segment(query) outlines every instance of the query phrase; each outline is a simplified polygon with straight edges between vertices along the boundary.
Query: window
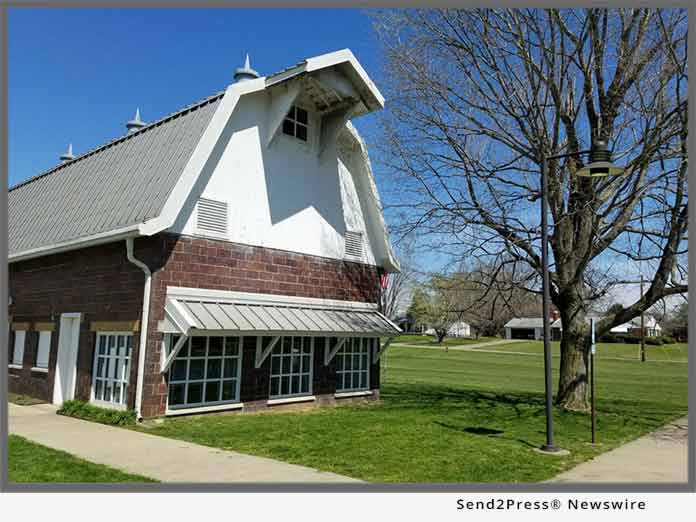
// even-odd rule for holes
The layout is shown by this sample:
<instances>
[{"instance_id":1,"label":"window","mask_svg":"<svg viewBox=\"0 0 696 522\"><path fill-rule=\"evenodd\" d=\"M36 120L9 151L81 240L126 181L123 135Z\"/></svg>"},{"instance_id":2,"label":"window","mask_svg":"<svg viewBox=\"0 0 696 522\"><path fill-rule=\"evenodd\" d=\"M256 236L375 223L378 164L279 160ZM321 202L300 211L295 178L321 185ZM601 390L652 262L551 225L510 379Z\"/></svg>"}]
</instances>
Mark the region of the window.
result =
<instances>
[{"instance_id":1,"label":"window","mask_svg":"<svg viewBox=\"0 0 696 522\"><path fill-rule=\"evenodd\" d=\"M101 333L97 333L97 347L95 351L95 358L93 371L92 400L96 401L125 406L127 401L129 382L132 345L132 335L125 333Z\"/></svg>"},{"instance_id":2,"label":"window","mask_svg":"<svg viewBox=\"0 0 696 522\"><path fill-rule=\"evenodd\" d=\"M195 407L238 402L241 371L242 337L215 337L193 336L187 340L172 363L169 373L168 409ZM170 340L170 349L174 347L180 336L173 335Z\"/></svg>"},{"instance_id":3,"label":"window","mask_svg":"<svg viewBox=\"0 0 696 522\"><path fill-rule=\"evenodd\" d=\"M197 229L202 232L212 233L225 236L227 235L228 225L228 203L204 198L199 198L197 205Z\"/></svg>"},{"instance_id":4,"label":"window","mask_svg":"<svg viewBox=\"0 0 696 522\"><path fill-rule=\"evenodd\" d=\"M19 366L23 366L24 350L26 334L26 331L22 330L16 330L15 335L13 353L12 362L11 364Z\"/></svg>"},{"instance_id":5,"label":"window","mask_svg":"<svg viewBox=\"0 0 696 522\"><path fill-rule=\"evenodd\" d=\"M369 389L369 352L374 340L370 338L348 338L343 346L336 354L336 363L337 379L336 390L340 392L364 390Z\"/></svg>"},{"instance_id":6,"label":"window","mask_svg":"<svg viewBox=\"0 0 696 522\"><path fill-rule=\"evenodd\" d=\"M362 233L353 231L346 231L345 236L345 255L349 257L362 258Z\"/></svg>"},{"instance_id":7,"label":"window","mask_svg":"<svg viewBox=\"0 0 696 522\"><path fill-rule=\"evenodd\" d=\"M271 356L270 398L276 398L310 395L312 389L313 341L312 337L282 337L274 347Z\"/></svg>"},{"instance_id":8,"label":"window","mask_svg":"<svg viewBox=\"0 0 696 522\"><path fill-rule=\"evenodd\" d=\"M296 106L292 106L288 114L285 118L282 125L282 132L285 134L306 142L308 139L308 113L306 110Z\"/></svg>"},{"instance_id":9,"label":"window","mask_svg":"<svg viewBox=\"0 0 696 522\"><path fill-rule=\"evenodd\" d=\"M48 369L50 351L51 339L52 331L40 331L39 334L39 339L37 355L36 360L36 367L43 369Z\"/></svg>"}]
</instances>

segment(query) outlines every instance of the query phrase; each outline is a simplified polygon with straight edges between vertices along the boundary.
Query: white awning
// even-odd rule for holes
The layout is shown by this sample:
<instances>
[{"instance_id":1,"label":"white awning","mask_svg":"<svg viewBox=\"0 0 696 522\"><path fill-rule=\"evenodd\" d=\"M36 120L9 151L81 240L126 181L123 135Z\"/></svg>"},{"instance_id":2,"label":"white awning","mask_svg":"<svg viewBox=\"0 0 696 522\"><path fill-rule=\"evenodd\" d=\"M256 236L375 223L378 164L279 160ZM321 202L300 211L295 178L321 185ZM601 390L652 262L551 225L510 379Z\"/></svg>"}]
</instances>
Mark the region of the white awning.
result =
<instances>
[{"instance_id":1,"label":"white awning","mask_svg":"<svg viewBox=\"0 0 696 522\"><path fill-rule=\"evenodd\" d=\"M366 336L391 337L399 334L401 329L379 312L376 304L248 293L170 287L167 291L164 320L159 322L159 330L163 332L193 335L214 331L223 334L279 335L283 334L337 336Z\"/></svg>"}]
</instances>

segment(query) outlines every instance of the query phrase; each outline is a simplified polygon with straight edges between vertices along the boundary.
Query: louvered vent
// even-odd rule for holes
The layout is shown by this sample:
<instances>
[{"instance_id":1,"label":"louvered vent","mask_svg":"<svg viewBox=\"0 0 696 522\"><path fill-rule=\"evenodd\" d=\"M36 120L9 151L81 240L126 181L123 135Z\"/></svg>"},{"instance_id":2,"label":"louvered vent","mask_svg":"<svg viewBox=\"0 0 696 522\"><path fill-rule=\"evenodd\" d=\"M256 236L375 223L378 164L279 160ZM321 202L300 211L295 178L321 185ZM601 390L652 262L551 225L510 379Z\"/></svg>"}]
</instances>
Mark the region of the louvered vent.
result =
<instances>
[{"instance_id":1,"label":"louvered vent","mask_svg":"<svg viewBox=\"0 0 696 522\"><path fill-rule=\"evenodd\" d=\"M362 248L362 232L346 231L345 236L345 255L348 257L362 258L363 249Z\"/></svg>"},{"instance_id":2,"label":"louvered vent","mask_svg":"<svg viewBox=\"0 0 696 522\"><path fill-rule=\"evenodd\" d=\"M197 227L199 231L206 232L211 232L220 235L227 235L228 223L228 206L226 202L217 201L203 198L200 198L197 205Z\"/></svg>"}]
</instances>

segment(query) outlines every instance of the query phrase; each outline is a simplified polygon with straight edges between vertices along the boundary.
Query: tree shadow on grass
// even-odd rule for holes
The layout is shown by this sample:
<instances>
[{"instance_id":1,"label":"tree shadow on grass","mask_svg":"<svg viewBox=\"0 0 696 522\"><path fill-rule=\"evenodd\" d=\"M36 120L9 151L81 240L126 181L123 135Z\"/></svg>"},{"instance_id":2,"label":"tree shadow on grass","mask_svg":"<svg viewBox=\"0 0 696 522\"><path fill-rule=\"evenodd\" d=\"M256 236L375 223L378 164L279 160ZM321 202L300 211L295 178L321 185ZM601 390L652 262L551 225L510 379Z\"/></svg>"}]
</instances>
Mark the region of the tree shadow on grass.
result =
<instances>
[{"instance_id":1,"label":"tree shadow on grass","mask_svg":"<svg viewBox=\"0 0 696 522\"><path fill-rule=\"evenodd\" d=\"M534 411L544 407L544 395L529 393L492 392L421 384L392 384L382 392L382 396L390 407L403 408L455 409L459 408L466 409L485 410L501 407L511 409L517 416L533 414Z\"/></svg>"},{"instance_id":2,"label":"tree shadow on grass","mask_svg":"<svg viewBox=\"0 0 696 522\"><path fill-rule=\"evenodd\" d=\"M447 429L490 438L501 440L506 440L516 442L531 448L535 448L536 446L529 442L522 439L504 436L501 435L506 433L502 430L494 428L489 428L481 426L476 426L462 427L440 421L434 421L435 424Z\"/></svg>"}]
</instances>

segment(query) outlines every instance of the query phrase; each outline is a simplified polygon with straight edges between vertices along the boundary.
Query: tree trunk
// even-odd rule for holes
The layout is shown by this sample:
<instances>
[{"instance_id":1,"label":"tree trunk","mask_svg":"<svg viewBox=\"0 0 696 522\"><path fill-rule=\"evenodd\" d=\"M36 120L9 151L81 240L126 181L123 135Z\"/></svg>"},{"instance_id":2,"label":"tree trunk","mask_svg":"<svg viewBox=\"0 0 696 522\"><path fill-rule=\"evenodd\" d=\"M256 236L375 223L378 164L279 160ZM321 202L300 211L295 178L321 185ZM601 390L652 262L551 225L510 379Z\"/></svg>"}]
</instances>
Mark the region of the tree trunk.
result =
<instances>
[{"instance_id":1,"label":"tree trunk","mask_svg":"<svg viewBox=\"0 0 696 522\"><path fill-rule=\"evenodd\" d=\"M589 411L588 395L588 347L585 341L586 332L585 313L582 304L582 296L574 290L570 296L561 297L558 308L561 316L562 325L560 373L556 404L567 410L584 412Z\"/></svg>"}]
</instances>

